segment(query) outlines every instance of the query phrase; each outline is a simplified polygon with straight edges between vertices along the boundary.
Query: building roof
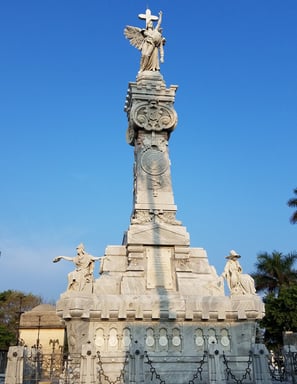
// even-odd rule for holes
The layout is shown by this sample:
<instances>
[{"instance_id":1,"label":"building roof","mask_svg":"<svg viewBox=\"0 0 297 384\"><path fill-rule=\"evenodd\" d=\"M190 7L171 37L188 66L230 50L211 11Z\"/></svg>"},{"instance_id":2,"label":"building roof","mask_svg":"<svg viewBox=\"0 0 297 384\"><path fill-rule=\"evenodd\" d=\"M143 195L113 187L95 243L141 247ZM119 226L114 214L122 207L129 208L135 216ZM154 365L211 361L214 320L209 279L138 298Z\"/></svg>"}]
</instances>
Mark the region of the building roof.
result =
<instances>
[{"instance_id":1,"label":"building roof","mask_svg":"<svg viewBox=\"0 0 297 384\"><path fill-rule=\"evenodd\" d=\"M47 328L65 328L64 324L60 317L56 314L56 310L55 306L48 304L40 304L29 311L25 312L21 315L20 324L20 329L29 328L38 328L42 329Z\"/></svg>"}]
</instances>

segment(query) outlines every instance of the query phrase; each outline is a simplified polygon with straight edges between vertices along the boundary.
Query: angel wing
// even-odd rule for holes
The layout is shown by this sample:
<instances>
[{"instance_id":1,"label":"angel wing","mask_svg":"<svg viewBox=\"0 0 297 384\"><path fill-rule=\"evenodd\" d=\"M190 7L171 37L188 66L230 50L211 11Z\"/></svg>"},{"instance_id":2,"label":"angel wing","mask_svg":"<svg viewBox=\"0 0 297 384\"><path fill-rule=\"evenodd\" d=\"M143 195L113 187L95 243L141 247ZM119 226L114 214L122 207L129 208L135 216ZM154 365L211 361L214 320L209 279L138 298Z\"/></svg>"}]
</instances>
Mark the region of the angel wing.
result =
<instances>
[{"instance_id":1,"label":"angel wing","mask_svg":"<svg viewBox=\"0 0 297 384\"><path fill-rule=\"evenodd\" d=\"M144 37L142 33L142 29L137 27L130 26L126 26L126 27L124 30L124 34L127 39L129 39L131 45L132 45L138 49L141 50L144 39Z\"/></svg>"}]
</instances>

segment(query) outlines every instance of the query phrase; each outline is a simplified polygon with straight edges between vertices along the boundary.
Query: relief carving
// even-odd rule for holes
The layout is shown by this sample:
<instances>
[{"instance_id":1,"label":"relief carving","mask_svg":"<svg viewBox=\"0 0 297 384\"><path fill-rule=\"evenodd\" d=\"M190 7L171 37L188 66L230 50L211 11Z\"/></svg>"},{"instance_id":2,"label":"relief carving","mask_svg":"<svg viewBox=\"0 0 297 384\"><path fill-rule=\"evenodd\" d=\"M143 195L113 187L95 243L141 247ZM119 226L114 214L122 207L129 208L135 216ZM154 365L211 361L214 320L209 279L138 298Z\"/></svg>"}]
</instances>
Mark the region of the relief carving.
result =
<instances>
[{"instance_id":1,"label":"relief carving","mask_svg":"<svg viewBox=\"0 0 297 384\"><path fill-rule=\"evenodd\" d=\"M135 103L131 110L130 116L131 120L135 125L136 127L145 129L147 131L152 131L173 130L177 123L177 115L174 109L164 104L160 105L157 100L152 100L145 102Z\"/></svg>"},{"instance_id":2,"label":"relief carving","mask_svg":"<svg viewBox=\"0 0 297 384\"><path fill-rule=\"evenodd\" d=\"M142 152L141 159L141 166L144 172L145 172L153 176L157 176L162 174L165 173L169 166L169 162L164 152L159 149L156 147L150 147L152 148L147 148Z\"/></svg>"},{"instance_id":3,"label":"relief carving","mask_svg":"<svg viewBox=\"0 0 297 384\"><path fill-rule=\"evenodd\" d=\"M151 222L158 223L164 223L172 225L182 225L181 221L177 220L175 216L177 214L173 211L153 210L135 210L135 211L131 219L131 224L146 224Z\"/></svg>"},{"instance_id":4,"label":"relief carving","mask_svg":"<svg viewBox=\"0 0 297 384\"><path fill-rule=\"evenodd\" d=\"M136 210L131 220L131 224L143 224L151 222L153 219L153 215L150 211L146 210Z\"/></svg>"},{"instance_id":5,"label":"relief carving","mask_svg":"<svg viewBox=\"0 0 297 384\"><path fill-rule=\"evenodd\" d=\"M176 270L179 271L191 271L190 265L190 261L189 258L181 258L176 260Z\"/></svg>"},{"instance_id":6,"label":"relief carving","mask_svg":"<svg viewBox=\"0 0 297 384\"><path fill-rule=\"evenodd\" d=\"M175 215L177 214L173 211L163 211L158 213L158 217L162 222L173 225L180 225L182 224L181 221L178 220L177 221Z\"/></svg>"}]
</instances>

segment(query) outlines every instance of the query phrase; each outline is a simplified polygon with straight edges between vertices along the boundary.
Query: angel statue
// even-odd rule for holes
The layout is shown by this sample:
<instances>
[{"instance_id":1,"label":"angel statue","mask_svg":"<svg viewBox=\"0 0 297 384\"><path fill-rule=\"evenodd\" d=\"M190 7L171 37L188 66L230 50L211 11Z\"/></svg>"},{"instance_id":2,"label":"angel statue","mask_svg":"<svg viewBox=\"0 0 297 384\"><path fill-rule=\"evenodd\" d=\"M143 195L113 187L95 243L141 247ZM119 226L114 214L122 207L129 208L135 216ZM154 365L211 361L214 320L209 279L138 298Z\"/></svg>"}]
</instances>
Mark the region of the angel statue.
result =
<instances>
[{"instance_id":1,"label":"angel statue","mask_svg":"<svg viewBox=\"0 0 297 384\"><path fill-rule=\"evenodd\" d=\"M150 10L148 8L145 14L140 14L137 16L141 19L146 20L146 29L142 29L137 27L130 26L126 26L124 30L124 35L130 40L130 44L132 45L141 51L141 57L140 68L139 72L148 71L160 71L159 60L159 53L160 55L160 62L163 63L164 61L164 51L163 47L165 43L165 39L162 35L162 30L160 26L162 21L162 11L159 12L159 17L152 15ZM153 21L159 21L154 29Z\"/></svg>"}]
</instances>

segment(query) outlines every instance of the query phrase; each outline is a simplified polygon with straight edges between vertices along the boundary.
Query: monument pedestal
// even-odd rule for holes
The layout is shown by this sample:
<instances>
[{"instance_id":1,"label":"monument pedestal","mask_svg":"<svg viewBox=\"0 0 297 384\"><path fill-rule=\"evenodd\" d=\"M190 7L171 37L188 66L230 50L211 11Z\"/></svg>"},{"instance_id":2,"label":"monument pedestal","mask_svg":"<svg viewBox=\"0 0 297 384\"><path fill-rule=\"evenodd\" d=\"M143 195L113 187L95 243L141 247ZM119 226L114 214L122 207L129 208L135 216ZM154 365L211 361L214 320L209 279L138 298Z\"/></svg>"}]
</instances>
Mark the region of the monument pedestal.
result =
<instances>
[{"instance_id":1,"label":"monument pedestal","mask_svg":"<svg viewBox=\"0 0 297 384\"><path fill-rule=\"evenodd\" d=\"M219 382L227 382L227 371L239 379L249 371L252 379L244 382L262 382L253 380L254 368L253 364L254 358L251 354L256 345L256 320L261 319L264 313L263 303L258 295L225 296L222 280L208 263L206 252L200 248L157 246L124 245L107 247L104 258L100 278L95 281L93 293L89 294L68 291L61 295L61 299L57 304L57 313L66 321L70 355L80 354L82 350L86 351L84 359L91 358L96 361L94 368L101 366L101 375L106 375L110 379L101 382L106 383L112 382L123 373L123 383L160 383L159 376L167 383L190 383L197 375L206 383ZM262 355L257 352L257 368L260 359L265 360L266 348L262 346ZM151 381L152 372L156 373Z\"/></svg>"}]
</instances>

